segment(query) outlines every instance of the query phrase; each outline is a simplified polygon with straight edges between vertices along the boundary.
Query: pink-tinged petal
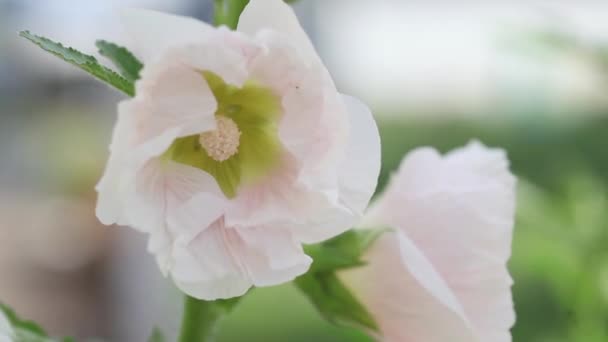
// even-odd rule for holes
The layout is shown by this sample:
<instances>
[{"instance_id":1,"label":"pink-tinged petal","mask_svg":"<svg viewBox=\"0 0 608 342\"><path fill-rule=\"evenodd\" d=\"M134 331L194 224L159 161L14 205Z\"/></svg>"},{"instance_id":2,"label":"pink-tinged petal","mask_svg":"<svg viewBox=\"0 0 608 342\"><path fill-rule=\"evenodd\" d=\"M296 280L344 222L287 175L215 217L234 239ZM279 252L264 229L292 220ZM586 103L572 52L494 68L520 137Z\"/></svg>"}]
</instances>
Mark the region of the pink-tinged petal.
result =
<instances>
[{"instance_id":1,"label":"pink-tinged petal","mask_svg":"<svg viewBox=\"0 0 608 342\"><path fill-rule=\"evenodd\" d=\"M178 243L173 247L174 265L171 271L174 280L179 288L195 298L210 300L220 298L228 298L242 295L252 286L267 286L285 283L306 272L310 265L311 259L303 253L302 247L284 230L267 227L238 228L226 227L222 220L218 220L210 227L201 232L194 240L187 244Z\"/></svg>"},{"instance_id":2,"label":"pink-tinged petal","mask_svg":"<svg viewBox=\"0 0 608 342\"><path fill-rule=\"evenodd\" d=\"M185 165L167 161L163 161L157 158L149 161L142 167L132 179L133 185L120 199L128 202L130 210L126 213L126 221L134 228L150 234L148 245L148 251L156 257L162 273L167 275L173 264L172 255L174 242L187 243L221 216L224 211L226 199L222 194L213 178L202 170Z\"/></svg>"},{"instance_id":3,"label":"pink-tinged petal","mask_svg":"<svg viewBox=\"0 0 608 342\"><path fill-rule=\"evenodd\" d=\"M366 266L341 272L340 277L354 294L370 312L380 326L381 340L385 342L482 342L475 337L454 294L423 254L405 235L399 232L385 234L370 248L365 258Z\"/></svg>"},{"instance_id":4,"label":"pink-tinged petal","mask_svg":"<svg viewBox=\"0 0 608 342\"><path fill-rule=\"evenodd\" d=\"M277 94L282 96L288 92L300 87L301 80L309 75L313 68L306 65L305 60L301 57L293 43L285 36L277 32L270 30L261 30L255 37L255 42L266 48L253 56L249 68L251 78L264 85L271 88Z\"/></svg>"},{"instance_id":5,"label":"pink-tinged petal","mask_svg":"<svg viewBox=\"0 0 608 342\"><path fill-rule=\"evenodd\" d=\"M310 203L308 213L310 213L305 219L298 222L294 222L289 226L292 232L301 243L310 244L318 243L336 236L353 227L360 216L360 214L355 213L348 208L340 204L335 198L335 194L313 193L308 196Z\"/></svg>"},{"instance_id":6,"label":"pink-tinged petal","mask_svg":"<svg viewBox=\"0 0 608 342\"><path fill-rule=\"evenodd\" d=\"M298 87L292 88L284 95L283 104L285 113L279 128L279 136L284 146L296 159L299 165L299 179L313 189L334 188L337 181L337 173L339 162L344 157L348 142L349 128L348 112L340 95L332 85L322 81L323 77L319 72L311 71L299 82Z\"/></svg>"},{"instance_id":7,"label":"pink-tinged petal","mask_svg":"<svg viewBox=\"0 0 608 342\"><path fill-rule=\"evenodd\" d=\"M509 330L515 319L510 287L513 283L506 266L510 253L515 206L515 179L508 170L508 163L503 151L489 149L475 142L442 157L436 150L427 148L415 150L404 159L398 172L393 178L386 192L370 212L369 223L401 228L429 261L437 272L453 292L463 308L464 312L474 331L481 341L510 341Z\"/></svg>"},{"instance_id":8,"label":"pink-tinged petal","mask_svg":"<svg viewBox=\"0 0 608 342\"><path fill-rule=\"evenodd\" d=\"M291 231L299 242L312 243L338 234L351 227L356 216L349 210L338 203L336 199L337 195L327 194L320 190L313 191L304 184L299 183L296 162L292 159L286 158L281 166L263 182L242 189L239 194L232 202L225 215L226 225L231 226L238 226L247 227L265 225L279 226Z\"/></svg>"},{"instance_id":9,"label":"pink-tinged petal","mask_svg":"<svg viewBox=\"0 0 608 342\"><path fill-rule=\"evenodd\" d=\"M280 227L263 227L241 228L236 228L247 249L242 257L254 285L259 286L269 286L276 285L290 281L303 274L309 269L312 259L305 254L300 243L296 241L289 231Z\"/></svg>"},{"instance_id":10,"label":"pink-tinged petal","mask_svg":"<svg viewBox=\"0 0 608 342\"><path fill-rule=\"evenodd\" d=\"M166 230L175 239L179 238L186 242L220 217L223 213L226 201L213 178L202 170L186 165L154 158L144 166L138 173L135 185L135 192L128 198L132 203L132 208L129 218L134 226L147 227L155 227Z\"/></svg>"},{"instance_id":11,"label":"pink-tinged petal","mask_svg":"<svg viewBox=\"0 0 608 342\"><path fill-rule=\"evenodd\" d=\"M144 221L149 223L152 216L145 214L148 204L140 203L137 193L136 184L139 180L138 177L145 165L159 165L157 157L161 155L182 132L181 127L172 127L149 139L144 141L138 136L139 114L133 107L137 107L137 103L131 100L122 102L119 106L118 122L115 128L110 149L110 157L102 178L96 187L98 198L96 213L101 222L108 225L113 224L128 225L139 230L148 231L153 228L140 222L132 221L132 216L149 217ZM145 213L139 215L140 210Z\"/></svg>"},{"instance_id":12,"label":"pink-tinged petal","mask_svg":"<svg viewBox=\"0 0 608 342\"><path fill-rule=\"evenodd\" d=\"M292 158L285 158L280 166L271 173L262 181L241 189L238 196L233 199L225 217L226 225L247 227L294 220L303 220L303 214L311 204L308 200L308 193L301 187L297 186L297 166Z\"/></svg>"},{"instance_id":13,"label":"pink-tinged petal","mask_svg":"<svg viewBox=\"0 0 608 342\"><path fill-rule=\"evenodd\" d=\"M240 17L237 30L253 37L259 32L263 30L271 30L286 35L293 44L297 47L297 51L310 63L314 65L321 62L311 42L306 33L301 26L292 8L281 0L251 0L242 13Z\"/></svg>"},{"instance_id":14,"label":"pink-tinged petal","mask_svg":"<svg viewBox=\"0 0 608 342\"><path fill-rule=\"evenodd\" d=\"M128 9L121 12L122 23L129 40L129 47L142 60L145 65L153 61L170 48L187 44L197 44L204 43L214 35L214 28L203 22L192 18L168 14L151 10L135 9Z\"/></svg>"},{"instance_id":15,"label":"pink-tinged petal","mask_svg":"<svg viewBox=\"0 0 608 342\"><path fill-rule=\"evenodd\" d=\"M352 97L342 96L342 102L348 111L348 125L327 125L327 127L351 127L344 147L340 132L328 133L334 141L322 140L319 146L340 146L343 154L334 154L327 150L323 152L311 150L315 146L313 142L298 144L295 138L299 136L295 131L291 137L287 138L288 129L285 130L285 141L301 146L301 154L297 152L299 147L292 149L294 155L301 156L299 180L308 189L322 189L316 193L309 195L308 199L311 215L307 215L305 220L293 225L293 232L303 243L316 243L335 236L351 228L359 221L375 190L380 169L380 137L372 114L364 104ZM299 123L297 118L292 122L286 117L286 127L302 127L304 123ZM338 188L332 191L331 186L326 188L326 184L338 183ZM336 105L334 114L339 113L341 107ZM326 156L325 161L313 159ZM323 124L315 132L323 131ZM306 169L306 165L314 165L314 168ZM332 169L332 162L339 161ZM308 121L311 115L305 116Z\"/></svg>"},{"instance_id":16,"label":"pink-tinged petal","mask_svg":"<svg viewBox=\"0 0 608 342\"><path fill-rule=\"evenodd\" d=\"M217 109L217 102L207 83L200 72L182 64L167 60L157 63L145 68L142 73L143 79L137 82L137 95L135 99L130 101L130 110L137 118L137 133L139 141L144 142L157 136L170 129L179 128L178 136L186 136L210 130L215 129L215 119L214 115ZM166 59L173 59L170 55Z\"/></svg>"},{"instance_id":17,"label":"pink-tinged petal","mask_svg":"<svg viewBox=\"0 0 608 342\"><path fill-rule=\"evenodd\" d=\"M209 226L224 214L228 202L213 177L200 169L177 163L170 163L171 173L168 177L170 178L171 200L176 204L171 205L171 211L168 217L169 230L174 236L178 236L178 240L182 243L189 243L201 230Z\"/></svg>"},{"instance_id":18,"label":"pink-tinged petal","mask_svg":"<svg viewBox=\"0 0 608 342\"><path fill-rule=\"evenodd\" d=\"M173 246L173 257L174 263L171 271L172 277L178 287L190 296L204 300L213 300L223 298L229 298L243 295L253 285L243 271L238 259L234 255L233 249L240 247L238 236L234 230L226 228L218 222L205 230L187 245Z\"/></svg>"},{"instance_id":19,"label":"pink-tinged petal","mask_svg":"<svg viewBox=\"0 0 608 342\"><path fill-rule=\"evenodd\" d=\"M248 67L249 59L258 52L259 46L245 40L237 33L218 30L215 36L207 42L195 45L187 45L168 50L153 63L146 65L142 71L142 78L136 84L136 96L129 104L130 111L137 117L136 133L140 142L151 139L170 129L179 128L179 137L197 134L215 129L215 116L218 106L217 101L202 73L209 71L221 77L225 82L240 87L249 77ZM231 44L227 46L226 42L230 40Z\"/></svg>"},{"instance_id":20,"label":"pink-tinged petal","mask_svg":"<svg viewBox=\"0 0 608 342\"><path fill-rule=\"evenodd\" d=\"M170 51L167 55L167 60L180 65L186 67L206 83L205 79L202 76L202 71L210 71L221 77L226 83L236 86L242 86L249 77L248 64L250 60L258 51L259 47L250 42L238 40L238 34L231 32L223 32L219 38L205 44L193 45ZM238 45L227 49L226 42L218 39L227 36L236 36Z\"/></svg>"}]
</instances>

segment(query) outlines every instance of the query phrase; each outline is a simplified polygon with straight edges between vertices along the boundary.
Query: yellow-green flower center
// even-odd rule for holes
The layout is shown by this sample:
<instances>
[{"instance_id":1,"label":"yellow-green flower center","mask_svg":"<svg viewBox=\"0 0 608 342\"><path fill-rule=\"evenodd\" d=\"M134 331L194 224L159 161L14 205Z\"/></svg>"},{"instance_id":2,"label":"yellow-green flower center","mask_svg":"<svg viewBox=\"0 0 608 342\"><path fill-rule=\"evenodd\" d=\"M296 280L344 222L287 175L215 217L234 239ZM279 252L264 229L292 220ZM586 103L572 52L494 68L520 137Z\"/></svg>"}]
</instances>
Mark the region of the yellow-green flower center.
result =
<instances>
[{"instance_id":1,"label":"yellow-green flower center","mask_svg":"<svg viewBox=\"0 0 608 342\"><path fill-rule=\"evenodd\" d=\"M270 89L262 86L253 81L248 81L241 87L226 84L220 77L206 70L202 75L209 85L218 103L218 108L215 114L217 126L215 130L177 139L165 153L165 157L176 162L199 168L213 176L224 193L229 198L235 197L240 187L265 177L279 162L283 151L278 135L278 124L281 114L280 98Z\"/></svg>"}]
</instances>

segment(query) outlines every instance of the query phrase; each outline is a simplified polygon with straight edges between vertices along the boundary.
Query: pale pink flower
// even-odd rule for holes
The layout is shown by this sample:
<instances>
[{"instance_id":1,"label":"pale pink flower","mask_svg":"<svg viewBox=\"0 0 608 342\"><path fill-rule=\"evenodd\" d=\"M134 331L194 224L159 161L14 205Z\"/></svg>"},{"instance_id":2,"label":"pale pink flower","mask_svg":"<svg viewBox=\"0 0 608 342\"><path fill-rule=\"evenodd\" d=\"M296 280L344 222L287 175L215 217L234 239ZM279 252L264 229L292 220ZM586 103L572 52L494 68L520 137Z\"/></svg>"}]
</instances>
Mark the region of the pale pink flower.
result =
<instances>
[{"instance_id":1,"label":"pale pink flower","mask_svg":"<svg viewBox=\"0 0 608 342\"><path fill-rule=\"evenodd\" d=\"M102 223L129 225L149 235L149 251L154 254L163 273L171 276L179 288L194 297L208 300L242 295L252 286L269 286L289 281L308 270L311 260L302 250L302 243L315 243L340 234L359 220L375 188L380 166L379 136L371 111L356 99L340 94L290 7L281 0L252 0L242 14L237 32L213 27L194 19L147 11L130 11L124 14L124 21L132 43L127 45L146 64L136 87L136 96L121 103L110 149L111 153L105 173L97 188L99 194L97 214Z\"/></svg>"},{"instance_id":2,"label":"pale pink flower","mask_svg":"<svg viewBox=\"0 0 608 342\"><path fill-rule=\"evenodd\" d=\"M510 256L515 204L515 178L508 170L508 162L502 150L487 148L474 141L467 146L442 156L435 149L423 148L411 152L403 161L398 172L393 176L387 190L372 207L364 225L368 227L387 227L395 230L385 234L366 252L365 259L369 265L341 273L341 278L356 296L368 309L380 326L380 340L390 342L511 342L510 328L515 318L511 294L512 280L505 264Z\"/></svg>"}]
</instances>

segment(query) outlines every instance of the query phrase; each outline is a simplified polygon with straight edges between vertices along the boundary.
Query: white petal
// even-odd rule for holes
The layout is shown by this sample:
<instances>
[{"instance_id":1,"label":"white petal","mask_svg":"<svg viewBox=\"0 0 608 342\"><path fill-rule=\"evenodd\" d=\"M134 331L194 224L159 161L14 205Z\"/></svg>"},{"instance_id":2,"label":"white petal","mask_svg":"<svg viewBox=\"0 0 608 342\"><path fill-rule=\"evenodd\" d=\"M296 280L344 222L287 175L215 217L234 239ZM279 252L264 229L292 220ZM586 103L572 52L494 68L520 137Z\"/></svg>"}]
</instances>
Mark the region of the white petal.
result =
<instances>
[{"instance_id":1,"label":"white petal","mask_svg":"<svg viewBox=\"0 0 608 342\"><path fill-rule=\"evenodd\" d=\"M293 240L290 234L284 230L266 227L252 228L236 228L226 227L221 221L217 221L214 225L200 233L193 241L186 245L178 244L174 247L174 257L175 263L171 273L178 287L190 295L201 299L210 300L240 296L251 286L270 286L287 282L306 272L310 265L311 259L303 253L301 246Z\"/></svg>"},{"instance_id":2,"label":"white petal","mask_svg":"<svg viewBox=\"0 0 608 342\"><path fill-rule=\"evenodd\" d=\"M370 109L356 98L344 95L343 99L350 114L350 127L349 142L345 158L339 169L340 193L340 201L353 212L359 215L366 209L376 188L381 165L381 153L380 138L377 126Z\"/></svg>"},{"instance_id":3,"label":"white petal","mask_svg":"<svg viewBox=\"0 0 608 342\"><path fill-rule=\"evenodd\" d=\"M515 181L508 169L508 163L502 151L488 149L476 143L442 157L433 149L420 149L412 152L403 161L398 174L394 176L387 191L378 202L372 214L376 222L403 229L411 240L422 252L453 291L463 307L467 318L482 341L487 341L497 336L503 336L503 340L510 340L509 329L514 324L514 314L510 288L512 282L506 267L510 252L515 206Z\"/></svg>"},{"instance_id":4,"label":"white petal","mask_svg":"<svg viewBox=\"0 0 608 342\"><path fill-rule=\"evenodd\" d=\"M316 69L311 71L299 81L297 86L292 88L284 94L283 105L285 112L279 127L279 136L284 146L296 159L300 166L299 179L313 189L317 189L334 186L337 180L337 173L338 163L343 157L348 144L349 124L349 117L347 109L341 97L331 82L322 75L322 71Z\"/></svg>"},{"instance_id":5,"label":"white petal","mask_svg":"<svg viewBox=\"0 0 608 342\"><path fill-rule=\"evenodd\" d=\"M192 45L186 46L170 51L166 57L168 63L177 63L182 66L186 66L193 71L198 79L202 79L201 71L210 71L221 77L226 83L236 86L242 86L249 77L248 64L250 60L257 54L260 47L249 41L244 39L238 33L221 31L215 39L204 44Z\"/></svg>"},{"instance_id":6,"label":"white petal","mask_svg":"<svg viewBox=\"0 0 608 342\"><path fill-rule=\"evenodd\" d=\"M103 224L109 225L124 221L124 215L122 214L124 207L124 195L126 190L125 175L124 175L129 163L127 159L132 143L132 138L135 132L134 117L124 110L124 106L119 106L118 119L114 129L112 140L110 147L110 156L103 175L96 187L98 194L98 198L96 210L96 215Z\"/></svg>"},{"instance_id":7,"label":"white petal","mask_svg":"<svg viewBox=\"0 0 608 342\"><path fill-rule=\"evenodd\" d=\"M222 215L226 199L221 193L214 179L204 171L190 166L169 161L154 159L146 164L139 172L136 178L135 191L128 199L129 213L129 219L137 227L153 227L166 230L174 240L179 238L186 242ZM204 208L209 210L200 210Z\"/></svg>"},{"instance_id":8,"label":"white petal","mask_svg":"<svg viewBox=\"0 0 608 342\"><path fill-rule=\"evenodd\" d=\"M269 176L268 180L255 185L243 188L232 202L225 216L226 224L230 226L236 226L247 227L264 225L269 226L279 226L290 230L300 242L309 243L322 240L335 235L351 227L355 216L351 211L337 203L337 195L327 194L321 189L312 189L298 181L298 169L293 160L285 160L282 166Z\"/></svg>"},{"instance_id":9,"label":"white petal","mask_svg":"<svg viewBox=\"0 0 608 342\"><path fill-rule=\"evenodd\" d=\"M301 244L294 239L290 232L286 229L267 227L242 228L238 229L239 234L248 248L244 252L243 258L254 285L259 286L269 286L276 285L288 282L303 274L309 269L312 259L304 254Z\"/></svg>"},{"instance_id":10,"label":"white petal","mask_svg":"<svg viewBox=\"0 0 608 342\"><path fill-rule=\"evenodd\" d=\"M179 136L187 136L214 129L215 125L215 113L217 109L217 102L207 83L200 72L177 62L172 56L167 56L162 60L144 69L141 80L137 82L136 98L130 101L130 110L133 115L137 116L139 141L144 141L154 138L170 129L179 128Z\"/></svg>"},{"instance_id":11,"label":"white petal","mask_svg":"<svg viewBox=\"0 0 608 342\"><path fill-rule=\"evenodd\" d=\"M220 189L215 179L207 173L199 169L185 165L176 163L171 163L172 170L170 175L174 205L168 218L168 223L172 234L179 237L180 241L184 243L189 243L202 230L206 228L223 215L227 205L227 201Z\"/></svg>"},{"instance_id":12,"label":"white petal","mask_svg":"<svg viewBox=\"0 0 608 342\"><path fill-rule=\"evenodd\" d=\"M254 56L249 67L251 78L274 90L276 94L283 95L288 92L301 87L301 80L310 76L314 69L306 65L306 60L299 54L295 45L289 38L277 32L269 30L263 30L256 35L254 40L258 44L265 47L264 53L259 53ZM313 90L317 90L318 87L314 87Z\"/></svg>"},{"instance_id":13,"label":"white petal","mask_svg":"<svg viewBox=\"0 0 608 342\"><path fill-rule=\"evenodd\" d=\"M174 247L173 258L175 262L171 272L176 285L183 291L189 295L199 299L206 300L224 299L243 295L252 285L233 254L233 248L238 247L238 237L233 230L227 229L221 224L217 223L202 232L191 242L187 245L178 245ZM236 246L232 247L232 239L237 241Z\"/></svg>"},{"instance_id":14,"label":"white petal","mask_svg":"<svg viewBox=\"0 0 608 342\"><path fill-rule=\"evenodd\" d=\"M311 63L320 63L320 60L310 40L300 24L292 8L281 0L251 0L242 13L239 20L238 26L238 30L253 37L262 30L272 30L287 35L297 48L299 53L307 60Z\"/></svg>"},{"instance_id":15,"label":"white petal","mask_svg":"<svg viewBox=\"0 0 608 342\"><path fill-rule=\"evenodd\" d=\"M359 222L376 188L381 162L380 139L377 127L371 112L365 105L356 99L348 96L342 96L343 102L348 111L350 128L344 154L340 156L334 155L327 159L341 160L337 167L334 181L338 183L337 193L333 196L330 192L323 196L310 197L310 201L316 205L308 219L295 227L294 232L303 243L317 243L337 235L351 228ZM323 188L323 181L314 185L312 178L323 179L323 175L313 172L307 179L301 176L302 180L312 188ZM306 152L302 154L308 156L322 154ZM320 161L309 162L305 159L303 162L318 165ZM342 145L339 140L328 144ZM302 144L303 147L308 148L314 144Z\"/></svg>"},{"instance_id":16,"label":"white petal","mask_svg":"<svg viewBox=\"0 0 608 342\"><path fill-rule=\"evenodd\" d=\"M306 191L296 183L297 167L291 159L285 158L280 166L267 176L266 180L241 189L238 196L231 201L231 205L225 217L227 226L240 226L244 227L261 225L272 223L295 221L303 219L304 213L310 205Z\"/></svg>"},{"instance_id":17,"label":"white petal","mask_svg":"<svg viewBox=\"0 0 608 342\"><path fill-rule=\"evenodd\" d=\"M379 325L383 341L391 342L410 341L439 342L482 342L475 338L454 295L421 252L405 235L398 233L386 233L375 243L365 256L366 266L346 271L340 273L340 278L346 283L353 293L371 313Z\"/></svg>"},{"instance_id":18,"label":"white petal","mask_svg":"<svg viewBox=\"0 0 608 342\"><path fill-rule=\"evenodd\" d=\"M130 41L129 48L132 49L145 65L152 61L167 50L173 47L188 44L205 43L214 33L214 29L205 23L192 18L174 15L149 10L137 9L129 9L121 12L121 17L123 25Z\"/></svg>"},{"instance_id":19,"label":"white petal","mask_svg":"<svg viewBox=\"0 0 608 342\"><path fill-rule=\"evenodd\" d=\"M167 229L152 229L150 232L147 247L147 251L154 256L161 272L164 277L167 277L173 264L172 253L173 237L169 233Z\"/></svg>"}]
</instances>

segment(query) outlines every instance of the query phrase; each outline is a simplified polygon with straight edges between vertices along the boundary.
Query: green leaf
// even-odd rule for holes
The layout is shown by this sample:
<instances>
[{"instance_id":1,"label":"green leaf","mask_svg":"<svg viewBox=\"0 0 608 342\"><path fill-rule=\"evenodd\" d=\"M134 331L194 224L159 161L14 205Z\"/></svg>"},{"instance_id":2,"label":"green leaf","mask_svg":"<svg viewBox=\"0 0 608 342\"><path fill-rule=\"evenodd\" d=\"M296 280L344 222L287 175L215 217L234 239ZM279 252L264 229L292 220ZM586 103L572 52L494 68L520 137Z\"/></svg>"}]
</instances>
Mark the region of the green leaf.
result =
<instances>
[{"instance_id":1,"label":"green leaf","mask_svg":"<svg viewBox=\"0 0 608 342\"><path fill-rule=\"evenodd\" d=\"M140 72L144 65L127 49L114 43L103 40L99 40L95 43L101 55L108 58L118 69L123 77L132 82L134 82L140 78Z\"/></svg>"},{"instance_id":2,"label":"green leaf","mask_svg":"<svg viewBox=\"0 0 608 342\"><path fill-rule=\"evenodd\" d=\"M296 279L295 283L298 287L309 299L321 314L329 321L335 324L343 324L374 331L378 331L378 326L372 316L367 310L351 293L343 284L333 272L318 272L314 273L309 273Z\"/></svg>"},{"instance_id":3,"label":"green leaf","mask_svg":"<svg viewBox=\"0 0 608 342\"><path fill-rule=\"evenodd\" d=\"M32 321L22 319L18 317L14 310L5 305L0 304L0 310L6 315L14 333L13 342L59 342L57 341L66 342L75 342L75 340L71 338L66 338L58 340L48 337L47 333L39 325Z\"/></svg>"},{"instance_id":4,"label":"green leaf","mask_svg":"<svg viewBox=\"0 0 608 342\"><path fill-rule=\"evenodd\" d=\"M11 324L13 328L23 330L35 335L46 337L47 335L45 331L37 324L35 322L21 319L18 317L14 310L5 305L0 304L0 309L6 316Z\"/></svg>"},{"instance_id":5,"label":"green leaf","mask_svg":"<svg viewBox=\"0 0 608 342\"><path fill-rule=\"evenodd\" d=\"M165 342L166 340L163 333L162 332L158 327L155 327L151 335L148 339L148 342Z\"/></svg>"},{"instance_id":6,"label":"green leaf","mask_svg":"<svg viewBox=\"0 0 608 342\"><path fill-rule=\"evenodd\" d=\"M53 41L47 38L31 34L29 31L21 31L20 36L25 38L42 48L42 49L87 72L102 81L116 88L130 96L134 96L134 86L133 82L121 76L114 71L102 65L92 56L84 54L70 47L65 47L61 44Z\"/></svg>"}]
</instances>

